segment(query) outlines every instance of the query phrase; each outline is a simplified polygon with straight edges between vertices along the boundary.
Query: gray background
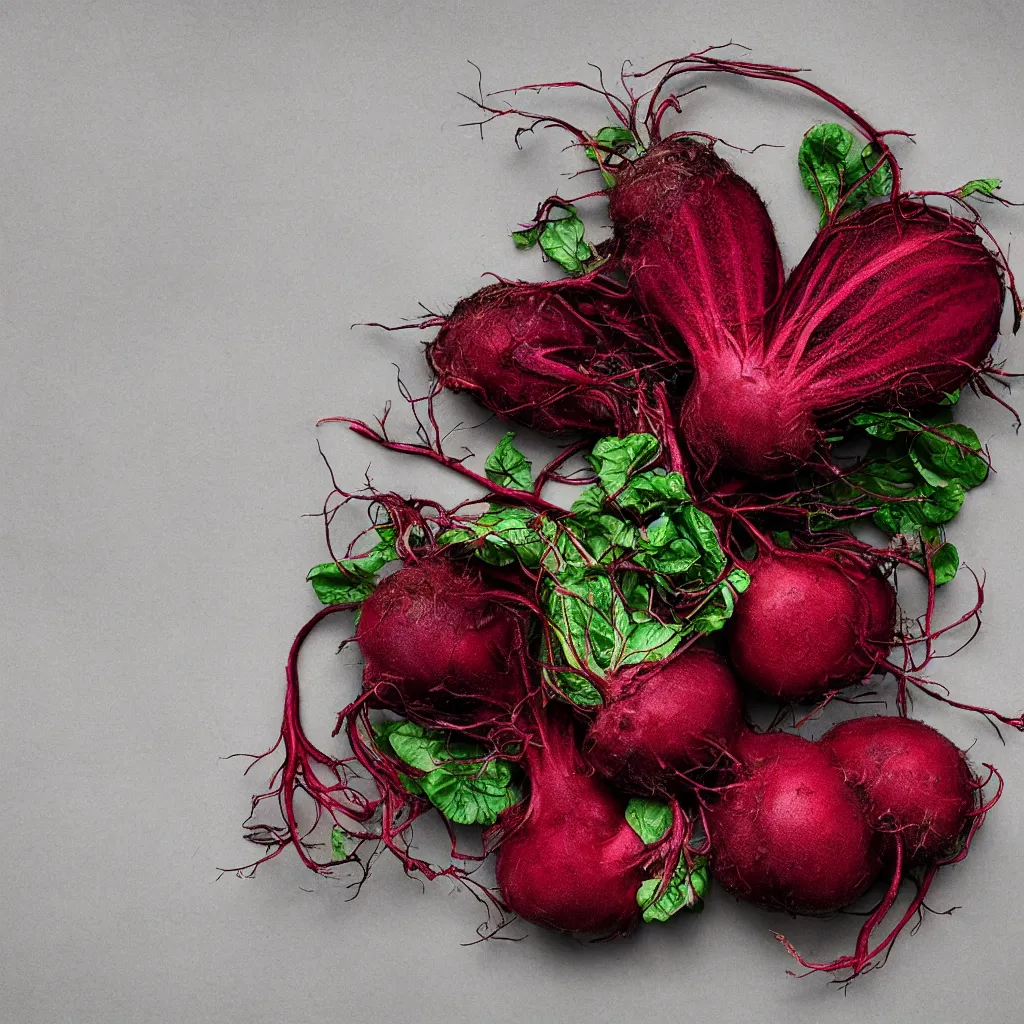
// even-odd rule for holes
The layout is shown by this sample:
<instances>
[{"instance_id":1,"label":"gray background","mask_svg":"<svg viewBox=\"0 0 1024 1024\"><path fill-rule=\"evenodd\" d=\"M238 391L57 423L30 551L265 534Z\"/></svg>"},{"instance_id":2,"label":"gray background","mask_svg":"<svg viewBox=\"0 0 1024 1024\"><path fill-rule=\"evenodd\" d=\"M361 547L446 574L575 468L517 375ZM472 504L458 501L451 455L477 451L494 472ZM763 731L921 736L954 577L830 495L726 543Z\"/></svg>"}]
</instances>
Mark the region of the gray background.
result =
<instances>
[{"instance_id":1,"label":"gray background","mask_svg":"<svg viewBox=\"0 0 1024 1024\"><path fill-rule=\"evenodd\" d=\"M919 701L918 713L1006 773L1007 791L967 863L940 875L931 905L962 908L901 939L888 966L841 994L818 978L795 981L770 929L782 926L816 957L847 949L857 922L786 922L714 894L703 917L648 929L630 940L591 947L533 932L525 942L469 945L480 911L469 896L407 879L383 860L358 900L284 856L249 883L215 873L250 856L238 826L256 784L220 755L268 745L278 730L285 650L295 630L316 607L303 573L324 554L315 512L328 488L317 435L343 483L355 486L370 463L376 484L453 500L468 490L426 465L382 456L338 427L313 428L319 415L374 414L395 393L393 361L416 387L426 380L415 336L348 327L351 321L415 316L418 302L442 308L477 287L481 272L543 276L537 256L515 253L506 235L576 164L552 131L515 150L508 122L478 137L455 90L475 87L474 59L491 87L587 73L588 59L613 71L626 56L641 65L734 37L754 47L754 58L803 65L883 126L915 130L919 146L901 146L910 186L947 188L979 175L1002 175L1007 195L1024 198L1019 4L734 2L216 3L2 3L0 205L3 232L2 537L0 1017L7 1021L517 1021L1018 1020L1024 741L1012 734L1005 749L982 721ZM1019 516L1024 450L1003 410L968 399L962 413L991 445L1000 472L971 498L950 534L971 566L988 571L986 627L970 648L935 671L963 695L1018 709L1024 535ZM814 234L815 214L795 179L795 142L827 110L804 95L718 81L690 102L684 123L744 144L785 143L735 161L767 197L790 265ZM332 656L347 624L325 626L303 659L310 730L320 738L357 685L357 655ZM596 101L549 99L593 129L607 120ZM1021 230L1023 212L994 210L989 222L1003 242ZM944 615L971 600L960 580L940 602ZM448 402L446 421L483 419L468 403ZM502 428L489 422L469 436L485 452ZM1014 342L1004 342L1010 367L1024 367ZM533 456L550 449L539 438L522 438Z\"/></svg>"}]
</instances>

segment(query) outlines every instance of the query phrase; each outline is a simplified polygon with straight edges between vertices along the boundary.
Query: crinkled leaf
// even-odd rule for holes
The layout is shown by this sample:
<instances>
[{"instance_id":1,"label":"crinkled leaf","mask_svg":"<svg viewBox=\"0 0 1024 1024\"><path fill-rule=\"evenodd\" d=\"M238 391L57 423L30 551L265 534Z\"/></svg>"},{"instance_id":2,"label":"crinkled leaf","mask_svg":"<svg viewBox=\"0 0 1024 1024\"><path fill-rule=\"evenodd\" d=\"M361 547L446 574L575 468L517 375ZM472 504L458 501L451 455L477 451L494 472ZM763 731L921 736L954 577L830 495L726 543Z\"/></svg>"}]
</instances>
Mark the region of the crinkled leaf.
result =
<instances>
[{"instance_id":1,"label":"crinkled leaf","mask_svg":"<svg viewBox=\"0 0 1024 1024\"><path fill-rule=\"evenodd\" d=\"M1001 179L995 178L983 178L970 181L957 190L960 197L964 198L976 193L989 196L997 189L1001 186Z\"/></svg>"},{"instance_id":2,"label":"crinkled leaf","mask_svg":"<svg viewBox=\"0 0 1024 1024\"><path fill-rule=\"evenodd\" d=\"M525 249L530 248L536 244L539 240L544 226L539 224L524 230L516 231L512 232L512 238L517 248Z\"/></svg>"},{"instance_id":3,"label":"crinkled leaf","mask_svg":"<svg viewBox=\"0 0 1024 1024\"><path fill-rule=\"evenodd\" d=\"M988 474L988 465L983 458L973 453L982 449L976 432L963 424L951 423L941 428L941 435L923 431L916 436L910 451L910 458L927 483L941 487L950 482L958 482L967 489L977 486L984 482Z\"/></svg>"},{"instance_id":4,"label":"crinkled leaf","mask_svg":"<svg viewBox=\"0 0 1024 1024\"><path fill-rule=\"evenodd\" d=\"M511 766L507 761L496 758L485 759L485 749L478 744L453 739L444 732L427 729L411 721L377 723L374 730L380 746L384 740L397 758L423 774L410 780L417 788L410 791L424 794L447 819L459 824L493 824L500 812L520 799L518 788L513 783Z\"/></svg>"},{"instance_id":5,"label":"crinkled leaf","mask_svg":"<svg viewBox=\"0 0 1024 1024\"><path fill-rule=\"evenodd\" d=\"M434 806L451 822L464 825L493 825L501 812L519 801L521 797L517 787L512 784L512 775L509 763L498 758L469 764L452 761L424 776L420 781L424 793Z\"/></svg>"},{"instance_id":6,"label":"crinkled leaf","mask_svg":"<svg viewBox=\"0 0 1024 1024\"><path fill-rule=\"evenodd\" d=\"M608 495L615 495L623 489L630 477L657 458L661 447L657 438L650 434L639 433L620 437L605 437L596 442L588 459L594 469L600 483Z\"/></svg>"},{"instance_id":7,"label":"crinkled leaf","mask_svg":"<svg viewBox=\"0 0 1024 1024\"><path fill-rule=\"evenodd\" d=\"M643 910L643 918L646 923L657 921L664 922L681 910L700 911L703 907L703 898L710 884L710 875L707 857L696 856L692 870L688 869L685 860L681 859L663 895L655 901L656 895L661 885L661 878L649 879L642 883L637 893L637 903Z\"/></svg>"},{"instance_id":8,"label":"crinkled leaf","mask_svg":"<svg viewBox=\"0 0 1024 1024\"><path fill-rule=\"evenodd\" d=\"M620 125L602 127L594 136L594 140L602 146L602 160L608 155L603 150L608 150L616 153L623 154L637 147L637 140L630 130ZM594 147L587 145L584 150L588 159L596 161L597 157Z\"/></svg>"},{"instance_id":9,"label":"crinkled leaf","mask_svg":"<svg viewBox=\"0 0 1024 1024\"><path fill-rule=\"evenodd\" d=\"M853 209L861 208L871 198L887 195L891 192L893 184L892 170L884 160L875 172L852 191L844 206ZM852 152L847 162L846 181L850 185L869 172L879 163L882 152L880 147L873 143L868 143L855 156Z\"/></svg>"},{"instance_id":10,"label":"crinkled leaf","mask_svg":"<svg viewBox=\"0 0 1024 1024\"><path fill-rule=\"evenodd\" d=\"M331 843L332 859L336 861L347 859L346 838L344 830L339 826L335 825L332 829L331 836Z\"/></svg>"},{"instance_id":11,"label":"crinkled leaf","mask_svg":"<svg viewBox=\"0 0 1024 1024\"><path fill-rule=\"evenodd\" d=\"M537 567L547 548L542 536L532 525L537 519L537 512L521 507L492 505L490 511L482 515L469 526L447 530L438 536L438 543L443 545L453 543L472 543L474 554L483 561L499 567L519 562L529 568Z\"/></svg>"},{"instance_id":12,"label":"crinkled leaf","mask_svg":"<svg viewBox=\"0 0 1024 1024\"><path fill-rule=\"evenodd\" d=\"M946 542L934 551L931 557L935 580L937 586L950 582L958 572L960 562L958 550L953 544Z\"/></svg>"},{"instance_id":13,"label":"crinkled leaf","mask_svg":"<svg viewBox=\"0 0 1024 1024\"><path fill-rule=\"evenodd\" d=\"M326 605L362 601L371 593L375 585L377 573L387 564L397 558L394 541L394 529L389 527L377 527L377 533L381 538L375 546L364 555L321 564L313 567L306 576L319 600Z\"/></svg>"},{"instance_id":14,"label":"crinkled leaf","mask_svg":"<svg viewBox=\"0 0 1024 1024\"><path fill-rule=\"evenodd\" d=\"M836 205L843 188L847 158L853 145L853 135L839 124L827 123L814 126L805 134L798 153L798 166L803 185L817 200L822 210L821 225L826 222L829 214Z\"/></svg>"},{"instance_id":15,"label":"crinkled leaf","mask_svg":"<svg viewBox=\"0 0 1024 1024\"><path fill-rule=\"evenodd\" d=\"M531 491L533 487L531 464L521 452L514 445L515 432L509 431L498 443L485 462L485 472L488 479L499 486L526 491Z\"/></svg>"},{"instance_id":16,"label":"crinkled leaf","mask_svg":"<svg viewBox=\"0 0 1024 1024\"><path fill-rule=\"evenodd\" d=\"M547 256L571 274L577 274L583 271L585 262L593 256L590 246L584 241L585 226L573 207L565 207L566 215L546 222L539 236L540 247Z\"/></svg>"},{"instance_id":17,"label":"crinkled leaf","mask_svg":"<svg viewBox=\"0 0 1024 1024\"><path fill-rule=\"evenodd\" d=\"M672 826L673 818L671 807L661 801L643 798L631 798L627 804L625 814L627 822L645 844L653 844L662 839Z\"/></svg>"},{"instance_id":18,"label":"crinkled leaf","mask_svg":"<svg viewBox=\"0 0 1024 1024\"><path fill-rule=\"evenodd\" d=\"M816 198L822 211L820 225L824 225L835 208L841 204L843 214L849 213L864 206L871 198L890 194L893 182L891 169L885 161L860 184L854 184L880 162L881 150L874 142L860 148L854 146L854 135L843 126L833 123L815 125L805 135L798 154L798 166L804 187Z\"/></svg>"},{"instance_id":19,"label":"crinkled leaf","mask_svg":"<svg viewBox=\"0 0 1024 1024\"><path fill-rule=\"evenodd\" d=\"M559 671L550 675L554 687L563 694L573 704L583 707L599 707L604 703L600 693L594 685L584 677L568 671Z\"/></svg>"},{"instance_id":20,"label":"crinkled leaf","mask_svg":"<svg viewBox=\"0 0 1024 1024\"><path fill-rule=\"evenodd\" d=\"M671 623L648 619L634 624L627 634L622 654L618 660L617 667L664 659L673 652L685 636L691 632L691 626L686 623Z\"/></svg>"},{"instance_id":21,"label":"crinkled leaf","mask_svg":"<svg viewBox=\"0 0 1024 1024\"><path fill-rule=\"evenodd\" d=\"M642 515L678 504L689 503L691 499L681 474L654 469L634 473L615 498L615 504L622 509L629 509Z\"/></svg>"},{"instance_id":22,"label":"crinkled leaf","mask_svg":"<svg viewBox=\"0 0 1024 1024\"><path fill-rule=\"evenodd\" d=\"M690 626L695 632L710 633L721 629L732 615L735 608L736 595L741 594L749 587L750 577L744 570L738 568L730 571L723 582L701 608L690 617Z\"/></svg>"}]
</instances>

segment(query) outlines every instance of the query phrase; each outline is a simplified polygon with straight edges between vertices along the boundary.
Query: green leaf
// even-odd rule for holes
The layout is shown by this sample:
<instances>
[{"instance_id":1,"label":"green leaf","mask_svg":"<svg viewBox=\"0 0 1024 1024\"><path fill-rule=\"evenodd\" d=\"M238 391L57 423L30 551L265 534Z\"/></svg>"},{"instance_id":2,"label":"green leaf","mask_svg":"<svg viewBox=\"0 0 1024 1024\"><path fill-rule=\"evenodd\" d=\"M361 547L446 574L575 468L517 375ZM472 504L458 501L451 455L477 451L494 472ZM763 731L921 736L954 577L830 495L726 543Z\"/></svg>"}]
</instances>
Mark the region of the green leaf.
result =
<instances>
[{"instance_id":1,"label":"green leaf","mask_svg":"<svg viewBox=\"0 0 1024 1024\"><path fill-rule=\"evenodd\" d=\"M961 395L961 389L957 389L952 392L943 392L944 397L940 402L941 405L954 405L958 402Z\"/></svg>"},{"instance_id":2,"label":"green leaf","mask_svg":"<svg viewBox=\"0 0 1024 1024\"><path fill-rule=\"evenodd\" d=\"M416 786L410 792L422 793L449 820L458 824L493 824L500 812L521 799L521 794L513 782L511 765L503 759L485 757L485 750L481 745L453 739L445 732L427 729L409 721L377 723L373 728L381 747L386 742L397 758L423 774L410 780ZM404 786L408 777L402 776Z\"/></svg>"},{"instance_id":3,"label":"green leaf","mask_svg":"<svg viewBox=\"0 0 1024 1024\"><path fill-rule=\"evenodd\" d=\"M625 815L627 822L645 844L649 845L660 841L671 828L673 819L671 808L661 801L643 798L631 798L626 806Z\"/></svg>"},{"instance_id":4,"label":"green leaf","mask_svg":"<svg viewBox=\"0 0 1024 1024\"><path fill-rule=\"evenodd\" d=\"M972 453L982 449L976 432L963 424L951 423L942 427L940 433L922 431L915 439L910 451L910 459L926 482L939 488L950 482L958 482L967 490L984 482L988 474L988 465L983 458Z\"/></svg>"},{"instance_id":5,"label":"green leaf","mask_svg":"<svg viewBox=\"0 0 1024 1024\"><path fill-rule=\"evenodd\" d=\"M660 451L660 442L652 434L638 433L619 438L615 437L603 438L596 442L588 459L594 469L600 483L608 495L615 495L622 490L630 477L656 459Z\"/></svg>"},{"instance_id":6,"label":"green leaf","mask_svg":"<svg viewBox=\"0 0 1024 1024\"><path fill-rule=\"evenodd\" d=\"M829 215L836 205L844 185L846 162L853 144L853 135L839 124L829 123L814 126L805 134L798 153L798 166L803 186L817 199L822 211L821 226L827 221Z\"/></svg>"},{"instance_id":7,"label":"green leaf","mask_svg":"<svg viewBox=\"0 0 1024 1024\"><path fill-rule=\"evenodd\" d=\"M632 132L622 125L602 127L595 135L594 140L606 149L621 154L637 148L637 141ZM584 150L588 159L596 162L598 157L594 147L587 145ZM602 160L607 158L608 154L602 151Z\"/></svg>"},{"instance_id":8,"label":"green leaf","mask_svg":"<svg viewBox=\"0 0 1024 1024\"><path fill-rule=\"evenodd\" d=\"M710 884L710 873L706 856L696 856L692 870L687 868L685 860L681 859L663 895L655 901L656 895L661 885L661 878L649 879L642 883L637 893L637 903L643 910L643 918L646 923L657 921L664 922L681 910L700 911L703 907L703 898Z\"/></svg>"},{"instance_id":9,"label":"green leaf","mask_svg":"<svg viewBox=\"0 0 1024 1024\"><path fill-rule=\"evenodd\" d=\"M950 543L945 542L931 554L932 565L936 586L944 585L952 580L958 572L960 560L956 547Z\"/></svg>"},{"instance_id":10,"label":"green leaf","mask_svg":"<svg viewBox=\"0 0 1024 1024\"><path fill-rule=\"evenodd\" d=\"M987 196L991 196L993 192L1001 186L1001 179L995 178L983 178L969 181L959 189L957 191L961 198L966 198L972 194L977 193Z\"/></svg>"},{"instance_id":11,"label":"green leaf","mask_svg":"<svg viewBox=\"0 0 1024 1024\"><path fill-rule=\"evenodd\" d=\"M395 532L392 526L377 526L376 531L380 539L376 545L363 555L320 564L310 570L307 577L320 601L325 605L363 601L372 591L376 582L376 574L386 565L398 557L395 547Z\"/></svg>"},{"instance_id":12,"label":"green leaf","mask_svg":"<svg viewBox=\"0 0 1024 1024\"><path fill-rule=\"evenodd\" d=\"M452 761L440 768L425 775L420 781L424 792L433 805L451 822L464 825L493 825L501 812L519 801L522 796L511 780L511 769L508 762L497 759L472 764L462 764Z\"/></svg>"},{"instance_id":13,"label":"green leaf","mask_svg":"<svg viewBox=\"0 0 1024 1024\"><path fill-rule=\"evenodd\" d=\"M531 464L521 452L514 445L515 432L508 431L485 461L485 474L490 481L500 486L526 491L532 491L533 483Z\"/></svg>"},{"instance_id":14,"label":"green leaf","mask_svg":"<svg viewBox=\"0 0 1024 1024\"><path fill-rule=\"evenodd\" d=\"M348 857L346 846L346 838L345 833L341 827L336 825L332 828L331 837L331 841L332 859L336 861L344 860Z\"/></svg>"},{"instance_id":15,"label":"green leaf","mask_svg":"<svg viewBox=\"0 0 1024 1024\"><path fill-rule=\"evenodd\" d=\"M870 198L890 194L893 182L891 169L886 162L860 184L853 185L877 164L882 154L881 148L872 142L859 149L854 146L854 135L843 126L833 123L815 125L805 135L798 154L798 166L803 186L816 198L821 209L820 226L824 226L832 212L840 205L844 213L849 213L864 206Z\"/></svg>"},{"instance_id":16,"label":"green leaf","mask_svg":"<svg viewBox=\"0 0 1024 1024\"><path fill-rule=\"evenodd\" d=\"M512 238L516 247L522 249L528 249L535 245L539 240L544 226L539 224L524 230L516 231L512 232Z\"/></svg>"},{"instance_id":17,"label":"green leaf","mask_svg":"<svg viewBox=\"0 0 1024 1024\"><path fill-rule=\"evenodd\" d=\"M572 703L581 707L600 707L604 702L600 693L594 685L587 679L574 673L565 671L561 671L548 674L555 689L561 692Z\"/></svg>"},{"instance_id":18,"label":"green leaf","mask_svg":"<svg viewBox=\"0 0 1024 1024\"><path fill-rule=\"evenodd\" d=\"M690 624L661 622L653 620L636 623L627 635L622 654L618 661L618 666L634 665L644 662L661 660L669 656L691 630Z\"/></svg>"},{"instance_id":19,"label":"green leaf","mask_svg":"<svg viewBox=\"0 0 1024 1024\"><path fill-rule=\"evenodd\" d=\"M535 511L521 507L492 505L490 511L482 515L470 525L445 531L438 536L438 544L467 543L473 544L473 553L488 564L500 567L518 562L528 568L536 568L547 549L544 539L533 524L540 521Z\"/></svg>"},{"instance_id":20,"label":"green leaf","mask_svg":"<svg viewBox=\"0 0 1024 1024\"><path fill-rule=\"evenodd\" d=\"M566 215L560 218L547 221L539 237L540 247L547 256L571 274L581 273L585 269L583 264L593 256L591 248L583 239L585 231L584 225L572 206L564 207Z\"/></svg>"}]
</instances>

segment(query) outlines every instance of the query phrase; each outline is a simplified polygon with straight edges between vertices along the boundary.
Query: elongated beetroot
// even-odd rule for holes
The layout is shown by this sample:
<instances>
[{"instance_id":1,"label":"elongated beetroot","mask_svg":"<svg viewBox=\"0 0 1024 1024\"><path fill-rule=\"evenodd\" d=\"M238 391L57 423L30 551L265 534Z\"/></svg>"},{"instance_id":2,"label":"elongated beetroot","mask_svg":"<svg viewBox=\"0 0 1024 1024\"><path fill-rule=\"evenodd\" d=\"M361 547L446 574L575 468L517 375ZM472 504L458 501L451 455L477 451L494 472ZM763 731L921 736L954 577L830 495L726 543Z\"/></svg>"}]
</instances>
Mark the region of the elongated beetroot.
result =
<instances>
[{"instance_id":1,"label":"elongated beetroot","mask_svg":"<svg viewBox=\"0 0 1024 1024\"><path fill-rule=\"evenodd\" d=\"M758 905L801 914L825 914L853 902L868 888L879 869L878 843L854 790L845 783L842 770L825 749L800 737L783 733L746 734L735 747L741 763L739 777L707 811L714 876L728 892Z\"/></svg>"},{"instance_id":2,"label":"elongated beetroot","mask_svg":"<svg viewBox=\"0 0 1024 1024\"><path fill-rule=\"evenodd\" d=\"M594 776L575 745L572 722L563 711L553 709L540 723L536 742L529 745L525 754L529 788L528 800L501 813L498 824L505 836L497 854L496 879L505 904L520 917L565 932L609 936L630 931L641 918L635 895L646 877L652 853L625 819L626 801Z\"/></svg>"},{"instance_id":3,"label":"elongated beetroot","mask_svg":"<svg viewBox=\"0 0 1024 1024\"><path fill-rule=\"evenodd\" d=\"M767 209L754 188L715 153L712 145L692 138L669 137L621 169L609 200L609 212L615 231L622 266L641 305L685 341L699 374L708 352L744 351L760 336L765 313L777 298L783 279L782 260ZM733 414L743 416L743 404L737 401Z\"/></svg>"},{"instance_id":4,"label":"elongated beetroot","mask_svg":"<svg viewBox=\"0 0 1024 1024\"><path fill-rule=\"evenodd\" d=\"M951 853L964 836L979 802L976 780L964 753L938 731L918 720L893 716L871 716L844 721L827 732L819 742L831 751L847 776L847 781L861 793L867 805L870 824L879 831L894 834L912 861L931 861Z\"/></svg>"},{"instance_id":5,"label":"elongated beetroot","mask_svg":"<svg viewBox=\"0 0 1024 1024\"><path fill-rule=\"evenodd\" d=\"M890 650L894 642L896 606L894 589L881 575L853 555L821 552L793 551L763 545L756 559L743 565L751 576L750 586L739 602L727 628L728 657L741 678L770 696L787 701L813 699L862 679Z\"/></svg>"},{"instance_id":6,"label":"elongated beetroot","mask_svg":"<svg viewBox=\"0 0 1024 1024\"><path fill-rule=\"evenodd\" d=\"M607 679L606 704L599 710L587 734L584 748L588 759L598 773L626 792L648 795L677 789L693 771L718 765L743 726L743 705L739 687L723 658L709 650L690 648L669 660L633 666Z\"/></svg>"},{"instance_id":7,"label":"elongated beetroot","mask_svg":"<svg viewBox=\"0 0 1024 1024\"><path fill-rule=\"evenodd\" d=\"M501 603L498 596L472 570L439 555L408 565L382 580L363 604L355 637L365 659L363 689L372 692L372 705L407 713L451 706L451 701L467 701L506 710L515 706L525 695L523 623L518 613Z\"/></svg>"},{"instance_id":8,"label":"elongated beetroot","mask_svg":"<svg viewBox=\"0 0 1024 1024\"><path fill-rule=\"evenodd\" d=\"M863 210L822 229L786 283L762 333L749 332L726 343L711 335L690 342L695 366L695 380L684 401L680 420L682 433L705 478L720 464L767 479L785 475L809 461L822 438L821 425L860 409L908 407L934 401L968 382L977 372L997 339L1005 289L999 264L976 233L974 223L906 198Z\"/></svg>"},{"instance_id":9,"label":"elongated beetroot","mask_svg":"<svg viewBox=\"0 0 1024 1024\"><path fill-rule=\"evenodd\" d=\"M568 431L608 434L627 433L639 428L639 366L655 361L641 313L624 297L595 282L592 275L587 278L546 283L502 282L487 286L457 304L426 353L441 386L454 391L468 391L492 412L547 433L559 434Z\"/></svg>"}]
</instances>

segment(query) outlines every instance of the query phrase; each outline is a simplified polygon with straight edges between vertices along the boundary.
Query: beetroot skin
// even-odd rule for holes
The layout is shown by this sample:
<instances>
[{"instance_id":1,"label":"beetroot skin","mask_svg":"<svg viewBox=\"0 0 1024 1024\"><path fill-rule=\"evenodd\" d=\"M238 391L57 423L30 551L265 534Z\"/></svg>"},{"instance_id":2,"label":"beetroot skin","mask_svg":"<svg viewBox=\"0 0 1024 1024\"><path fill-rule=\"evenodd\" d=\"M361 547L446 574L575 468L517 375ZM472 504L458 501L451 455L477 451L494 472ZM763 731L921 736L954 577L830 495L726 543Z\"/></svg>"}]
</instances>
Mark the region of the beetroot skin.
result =
<instances>
[{"instance_id":1,"label":"beetroot skin","mask_svg":"<svg viewBox=\"0 0 1024 1024\"><path fill-rule=\"evenodd\" d=\"M355 637L365 660L362 688L372 692L371 705L403 712L450 706L451 700L472 702L509 710L521 701L526 691L521 657L524 646L522 622L517 613L500 603L478 576L440 556L405 566L382 580L363 604Z\"/></svg>"},{"instance_id":2,"label":"beetroot skin","mask_svg":"<svg viewBox=\"0 0 1024 1024\"><path fill-rule=\"evenodd\" d=\"M853 556L762 547L754 562L744 563L752 582L738 604L727 628L728 656L740 677L767 695L786 701L814 699L862 679L891 648L894 642L896 610L895 593L889 583L877 572Z\"/></svg>"},{"instance_id":3,"label":"beetroot skin","mask_svg":"<svg viewBox=\"0 0 1024 1024\"><path fill-rule=\"evenodd\" d=\"M668 138L622 168L609 198L609 212L620 248L621 264L641 305L686 342L689 352L703 356L705 350L746 349L761 333L763 317L779 293L783 278L781 256L768 212L756 191L704 142L689 138Z\"/></svg>"},{"instance_id":4,"label":"beetroot skin","mask_svg":"<svg viewBox=\"0 0 1024 1024\"><path fill-rule=\"evenodd\" d=\"M730 893L761 906L802 914L825 914L850 904L868 888L880 868L877 838L867 821L855 791L845 783L843 772L825 749L796 735L777 733L761 734L747 733L735 748L741 762L739 781L725 789L707 814L715 879Z\"/></svg>"},{"instance_id":5,"label":"beetroot skin","mask_svg":"<svg viewBox=\"0 0 1024 1024\"><path fill-rule=\"evenodd\" d=\"M535 743L529 745L525 754L530 797L501 814L498 824L505 836L497 852L496 879L505 904L522 918L563 932L605 936L631 931L641 919L635 895L646 877L651 852L625 819L626 801L593 775L574 744L572 721L563 712L552 709Z\"/></svg>"},{"instance_id":6,"label":"beetroot skin","mask_svg":"<svg viewBox=\"0 0 1024 1024\"><path fill-rule=\"evenodd\" d=\"M906 198L862 210L822 230L786 283L761 332L752 330L735 336L688 333L696 374L682 407L679 425L704 477L721 465L764 478L784 476L810 460L822 436L820 425L862 409L911 407L934 401L968 382L984 362L997 338L1005 291L999 265L968 221Z\"/></svg>"},{"instance_id":7,"label":"beetroot skin","mask_svg":"<svg viewBox=\"0 0 1024 1024\"><path fill-rule=\"evenodd\" d=\"M457 304L428 349L428 360L443 388L472 393L485 407L500 416L552 434L574 431L602 434L626 433L638 428L637 393L640 372L633 368L652 361L652 354L642 352L642 315L629 304L586 279L539 284L502 282L485 287Z\"/></svg>"},{"instance_id":8,"label":"beetroot skin","mask_svg":"<svg viewBox=\"0 0 1024 1024\"><path fill-rule=\"evenodd\" d=\"M871 716L846 721L832 728L819 742L833 754L848 779L865 800L871 826L883 833L896 833L910 860L931 861L949 854L964 835L978 804L979 791L965 754L938 731L920 721L903 717Z\"/></svg>"},{"instance_id":9,"label":"beetroot skin","mask_svg":"<svg viewBox=\"0 0 1024 1024\"><path fill-rule=\"evenodd\" d=\"M608 680L607 702L598 712L588 732L584 747L588 759L597 772L623 791L645 795L669 791L686 782L686 774L719 763L743 726L743 703L738 685L724 660L713 651L691 648L669 660L630 667Z\"/></svg>"}]
</instances>

